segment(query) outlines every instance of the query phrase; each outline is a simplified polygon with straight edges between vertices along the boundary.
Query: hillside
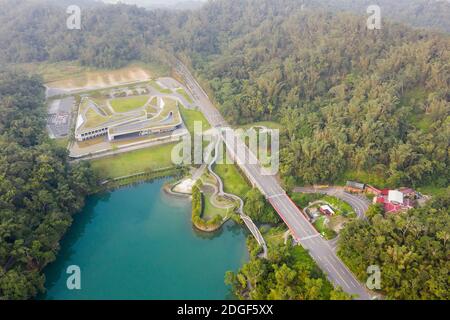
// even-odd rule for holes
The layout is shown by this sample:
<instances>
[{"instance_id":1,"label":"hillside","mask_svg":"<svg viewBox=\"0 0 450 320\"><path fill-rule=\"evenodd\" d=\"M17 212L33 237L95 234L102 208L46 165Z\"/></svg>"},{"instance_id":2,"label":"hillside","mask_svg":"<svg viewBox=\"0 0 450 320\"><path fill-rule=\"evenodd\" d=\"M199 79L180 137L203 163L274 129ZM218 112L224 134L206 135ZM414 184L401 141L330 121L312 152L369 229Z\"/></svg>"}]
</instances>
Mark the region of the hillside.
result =
<instances>
[{"instance_id":1,"label":"hillside","mask_svg":"<svg viewBox=\"0 0 450 320\"><path fill-rule=\"evenodd\" d=\"M386 22L382 30L367 30L364 18L344 13L333 14L326 12L298 8L296 1L281 1L276 4L270 1L251 1L241 0L238 6L231 6L229 1L215 1L196 13L175 38L173 45L176 51L183 51L186 60L209 87L226 118L233 123L242 124L266 120L279 122L286 128L282 143L281 174L287 184L330 182L350 176L357 177L359 172L370 182L378 185L433 184L445 187L448 183L449 145L450 137L449 124L450 44L449 37Z\"/></svg>"}]
</instances>

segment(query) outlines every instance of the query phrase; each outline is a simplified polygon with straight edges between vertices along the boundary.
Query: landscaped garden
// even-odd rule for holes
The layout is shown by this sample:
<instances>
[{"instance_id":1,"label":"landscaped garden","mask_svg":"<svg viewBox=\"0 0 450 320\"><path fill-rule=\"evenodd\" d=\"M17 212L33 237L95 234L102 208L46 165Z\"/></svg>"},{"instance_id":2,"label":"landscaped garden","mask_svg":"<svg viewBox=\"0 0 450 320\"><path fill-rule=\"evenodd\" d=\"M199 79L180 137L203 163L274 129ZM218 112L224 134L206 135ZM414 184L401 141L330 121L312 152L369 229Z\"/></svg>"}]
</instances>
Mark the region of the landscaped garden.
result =
<instances>
[{"instance_id":1,"label":"landscaped garden","mask_svg":"<svg viewBox=\"0 0 450 320\"><path fill-rule=\"evenodd\" d=\"M151 86L160 92L164 94L172 94L172 90L165 88L162 87L157 81L153 80L151 80L150 83Z\"/></svg>"},{"instance_id":2,"label":"landscaped garden","mask_svg":"<svg viewBox=\"0 0 450 320\"><path fill-rule=\"evenodd\" d=\"M298 206L303 209L308 216L309 216L312 223L316 229L325 239L329 240L335 238L340 230L350 219L355 217L356 215L352 207L347 203L336 197L317 193L292 193L291 198L296 204ZM328 207L331 211L327 210Z\"/></svg>"},{"instance_id":3,"label":"landscaped garden","mask_svg":"<svg viewBox=\"0 0 450 320\"><path fill-rule=\"evenodd\" d=\"M244 199L248 191L252 190L250 186L237 168L235 164L217 164L214 166L214 170L219 176L222 180L224 184L224 191L227 193L234 194Z\"/></svg>"},{"instance_id":4,"label":"landscaped garden","mask_svg":"<svg viewBox=\"0 0 450 320\"><path fill-rule=\"evenodd\" d=\"M176 90L177 93L183 96L186 100L187 101L192 104L193 102L192 98L187 93L183 88L180 88Z\"/></svg>"},{"instance_id":5,"label":"landscaped garden","mask_svg":"<svg viewBox=\"0 0 450 320\"><path fill-rule=\"evenodd\" d=\"M224 222L230 218L238 204L234 201L218 195L216 194L217 180L211 181L211 176L206 176L197 182L192 189L192 223L198 230L209 232L214 231L220 228Z\"/></svg>"}]
</instances>

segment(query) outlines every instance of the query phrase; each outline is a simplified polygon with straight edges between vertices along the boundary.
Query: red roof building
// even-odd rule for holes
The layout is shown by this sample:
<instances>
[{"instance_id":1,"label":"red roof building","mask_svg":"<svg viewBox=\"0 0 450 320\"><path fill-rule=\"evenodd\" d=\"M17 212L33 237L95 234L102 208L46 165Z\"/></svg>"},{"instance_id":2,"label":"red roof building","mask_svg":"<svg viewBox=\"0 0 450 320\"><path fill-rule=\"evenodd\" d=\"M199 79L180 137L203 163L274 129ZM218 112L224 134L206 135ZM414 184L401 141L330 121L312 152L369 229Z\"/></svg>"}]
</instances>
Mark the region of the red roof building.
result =
<instances>
[{"instance_id":1,"label":"red roof building","mask_svg":"<svg viewBox=\"0 0 450 320\"><path fill-rule=\"evenodd\" d=\"M382 189L380 194L374 198L374 203L378 203L383 204L384 209L385 213L393 213L410 209L414 207L414 200L407 198L405 198L400 202L389 200L389 195L391 190L391 194L396 191L398 193L400 192L405 195L405 197L411 194L415 194L415 191L411 189L410 190L404 189L405 193L400 190L396 190Z\"/></svg>"}]
</instances>

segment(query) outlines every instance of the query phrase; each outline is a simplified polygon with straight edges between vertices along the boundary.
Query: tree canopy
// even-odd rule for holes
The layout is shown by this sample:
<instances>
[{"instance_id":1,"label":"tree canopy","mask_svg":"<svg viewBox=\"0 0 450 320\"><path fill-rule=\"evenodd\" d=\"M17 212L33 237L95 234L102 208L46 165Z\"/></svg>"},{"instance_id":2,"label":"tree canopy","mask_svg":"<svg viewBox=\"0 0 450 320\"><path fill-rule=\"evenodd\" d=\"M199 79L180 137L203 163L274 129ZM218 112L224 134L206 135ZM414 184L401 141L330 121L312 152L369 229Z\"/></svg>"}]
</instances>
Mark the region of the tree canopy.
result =
<instances>
[{"instance_id":1,"label":"tree canopy","mask_svg":"<svg viewBox=\"0 0 450 320\"><path fill-rule=\"evenodd\" d=\"M450 298L448 289L450 285L448 274L450 267L449 257L450 221L450 191L445 195L435 199L425 207L411 210L403 213L384 215L380 213L374 215L367 221L352 221L342 232L339 239L339 255L356 275L364 282L367 277L366 268L371 265L379 265L381 273L381 292L389 299L433 299L446 300Z\"/></svg>"},{"instance_id":2,"label":"tree canopy","mask_svg":"<svg viewBox=\"0 0 450 320\"><path fill-rule=\"evenodd\" d=\"M1 71L0 76L0 144L0 299L24 299L32 297L43 290L44 278L41 271L48 263L53 261L59 248L59 241L72 222L72 215L83 207L85 195L92 190L96 180L87 164L69 165L66 159L66 151L56 146L48 139L45 127L46 111L44 105L44 88L39 78L32 76Z\"/></svg>"}]
</instances>

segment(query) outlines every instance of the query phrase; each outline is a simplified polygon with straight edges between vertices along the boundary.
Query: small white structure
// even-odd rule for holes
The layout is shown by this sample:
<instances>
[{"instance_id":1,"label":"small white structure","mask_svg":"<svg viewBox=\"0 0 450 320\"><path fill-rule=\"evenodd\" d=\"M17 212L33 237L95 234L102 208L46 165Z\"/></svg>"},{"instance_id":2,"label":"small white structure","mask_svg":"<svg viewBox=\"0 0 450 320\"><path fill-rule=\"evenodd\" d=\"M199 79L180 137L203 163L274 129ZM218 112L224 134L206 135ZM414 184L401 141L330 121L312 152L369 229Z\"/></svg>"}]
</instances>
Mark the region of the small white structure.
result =
<instances>
[{"instance_id":1,"label":"small white structure","mask_svg":"<svg viewBox=\"0 0 450 320\"><path fill-rule=\"evenodd\" d=\"M388 201L392 203L392 202L400 204L403 204L404 202L404 197L403 193L397 190L389 190L388 195Z\"/></svg>"},{"instance_id":2,"label":"small white structure","mask_svg":"<svg viewBox=\"0 0 450 320\"><path fill-rule=\"evenodd\" d=\"M336 214L335 213L333 209L328 205L327 204L325 205L320 206L320 211L325 214L332 215Z\"/></svg>"},{"instance_id":3,"label":"small white structure","mask_svg":"<svg viewBox=\"0 0 450 320\"><path fill-rule=\"evenodd\" d=\"M178 184L174 187L174 191L181 193L190 193L192 192L192 188L194 185L196 181L190 178L187 178Z\"/></svg>"}]
</instances>

